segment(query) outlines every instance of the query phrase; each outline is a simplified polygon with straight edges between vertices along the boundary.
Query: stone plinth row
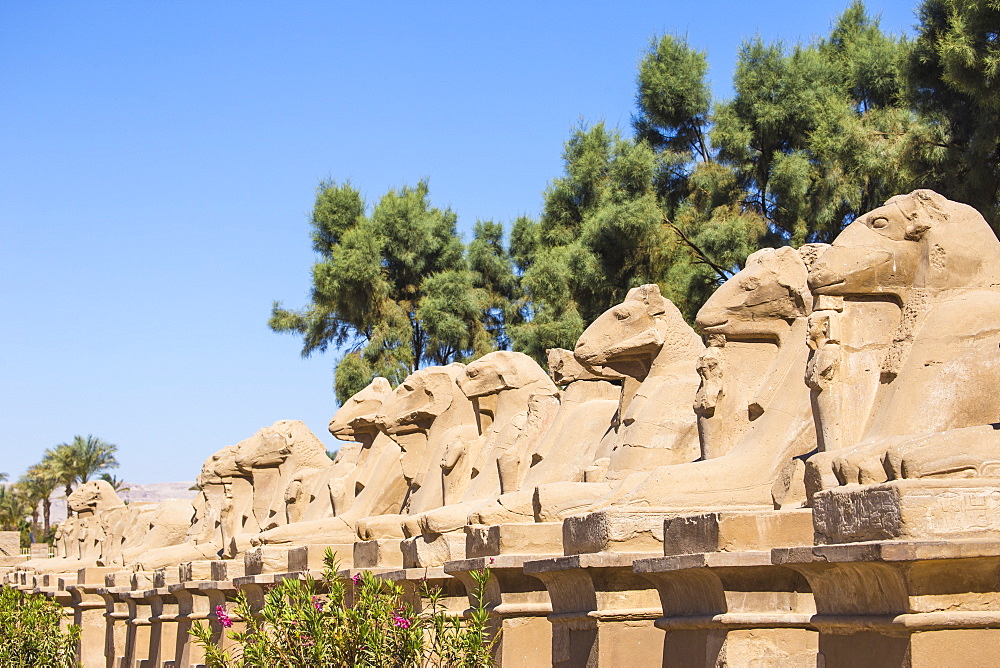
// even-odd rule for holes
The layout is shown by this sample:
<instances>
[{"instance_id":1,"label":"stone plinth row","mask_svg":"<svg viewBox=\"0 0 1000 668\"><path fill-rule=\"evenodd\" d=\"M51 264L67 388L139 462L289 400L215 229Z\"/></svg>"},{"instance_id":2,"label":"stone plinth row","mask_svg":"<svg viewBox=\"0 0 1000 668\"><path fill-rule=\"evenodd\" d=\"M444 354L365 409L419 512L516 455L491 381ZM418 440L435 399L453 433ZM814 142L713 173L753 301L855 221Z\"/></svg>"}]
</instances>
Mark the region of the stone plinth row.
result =
<instances>
[{"instance_id":1,"label":"stone plinth row","mask_svg":"<svg viewBox=\"0 0 1000 668\"><path fill-rule=\"evenodd\" d=\"M567 520L562 527L563 546L574 546L575 554L517 553L518 547L544 544L506 539L506 533L525 537L525 525L468 529L466 551L473 556L436 565L412 563L416 553L401 545L358 543L347 559L346 545L333 546L343 557L339 575L346 579L364 570L401 584L406 598L418 611L428 606L424 586L442 588L440 603L447 615L464 615L477 588L471 573L488 567L492 575L483 594L492 613L492 628L501 634L496 659L503 666L934 666L991 665L1000 636L1000 542L997 538L888 540L814 546L808 510L748 513L713 513L676 518L653 513L624 516L596 513ZM40 575L8 570L4 585L46 595L64 607L66 622L81 625L83 667L197 666L205 659L187 631L198 621L208 623L219 643L228 643L214 612L218 605L231 606L241 590L258 610L268 589L286 578L320 577L325 545L254 548L240 559L192 562L151 572L89 567L70 573ZM662 539L659 551L650 550L652 534Z\"/></svg>"}]
</instances>

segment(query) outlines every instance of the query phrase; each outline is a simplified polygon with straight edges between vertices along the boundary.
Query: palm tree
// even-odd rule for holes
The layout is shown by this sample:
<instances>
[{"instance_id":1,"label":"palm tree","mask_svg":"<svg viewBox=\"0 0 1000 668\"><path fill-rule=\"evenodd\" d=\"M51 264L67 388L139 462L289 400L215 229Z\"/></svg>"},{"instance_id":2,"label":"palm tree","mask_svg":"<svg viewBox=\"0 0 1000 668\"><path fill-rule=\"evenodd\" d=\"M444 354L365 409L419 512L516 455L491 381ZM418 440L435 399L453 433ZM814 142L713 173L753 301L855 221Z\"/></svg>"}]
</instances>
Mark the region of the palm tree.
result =
<instances>
[{"instance_id":1,"label":"palm tree","mask_svg":"<svg viewBox=\"0 0 1000 668\"><path fill-rule=\"evenodd\" d=\"M63 485L67 500L72 492L72 486L77 480L75 457L71 445L63 443L45 451L42 464L48 468L57 485ZM67 506L67 516L73 513Z\"/></svg>"},{"instance_id":2,"label":"palm tree","mask_svg":"<svg viewBox=\"0 0 1000 668\"><path fill-rule=\"evenodd\" d=\"M11 531L20 531L24 524L25 516L31 512L29 507L22 496L16 491L14 487L0 486L0 530Z\"/></svg>"},{"instance_id":3,"label":"palm tree","mask_svg":"<svg viewBox=\"0 0 1000 668\"><path fill-rule=\"evenodd\" d=\"M94 475L106 469L117 468L118 463L114 456L117 446L91 435L83 436L75 435L71 443L62 443L51 449L46 450L43 462L52 468L58 483L63 485L68 499L72 491L73 485L78 482L85 483Z\"/></svg>"},{"instance_id":4,"label":"palm tree","mask_svg":"<svg viewBox=\"0 0 1000 668\"><path fill-rule=\"evenodd\" d=\"M55 471L43 461L31 467L18 483L23 492L31 501L34 509L33 514L34 522L37 523L38 504L42 505L43 535L48 536L50 530L51 498L52 493L59 484L59 478L55 475Z\"/></svg>"},{"instance_id":5,"label":"palm tree","mask_svg":"<svg viewBox=\"0 0 1000 668\"><path fill-rule=\"evenodd\" d=\"M76 435L70 445L76 462L76 474L80 483L87 483L91 477L107 469L117 468L119 465L114 455L117 449L115 444L109 443L91 435L84 437Z\"/></svg>"}]
</instances>

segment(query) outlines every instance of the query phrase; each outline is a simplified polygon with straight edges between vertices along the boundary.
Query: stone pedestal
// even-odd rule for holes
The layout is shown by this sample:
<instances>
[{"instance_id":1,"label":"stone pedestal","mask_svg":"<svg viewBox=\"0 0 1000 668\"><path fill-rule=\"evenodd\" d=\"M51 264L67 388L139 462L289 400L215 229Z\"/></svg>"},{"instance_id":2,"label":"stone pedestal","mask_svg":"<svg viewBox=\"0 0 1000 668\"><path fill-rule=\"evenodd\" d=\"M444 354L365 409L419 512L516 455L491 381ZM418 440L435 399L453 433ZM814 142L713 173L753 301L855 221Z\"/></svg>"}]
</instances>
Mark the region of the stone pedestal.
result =
<instances>
[{"instance_id":1,"label":"stone pedestal","mask_svg":"<svg viewBox=\"0 0 1000 668\"><path fill-rule=\"evenodd\" d=\"M278 547L262 546L248 550L244 555L244 566L246 575L256 575L269 573L284 572L287 568L289 547Z\"/></svg>"},{"instance_id":2,"label":"stone pedestal","mask_svg":"<svg viewBox=\"0 0 1000 668\"><path fill-rule=\"evenodd\" d=\"M464 532L450 532L443 534L426 534L403 540L400 545L403 558L403 568L423 568L438 567L449 561L465 559L466 536Z\"/></svg>"},{"instance_id":3,"label":"stone pedestal","mask_svg":"<svg viewBox=\"0 0 1000 668\"><path fill-rule=\"evenodd\" d=\"M475 597L478 586L471 573L489 568L491 576L485 587L485 603L491 614L492 633L501 633L495 649L495 659L499 666L551 666L552 627L546 617L553 612L547 592L537 579L524 574L523 565L526 557L499 556L495 557L481 557L447 563L443 570L459 579L465 585L471 605L476 603Z\"/></svg>"},{"instance_id":4,"label":"stone pedestal","mask_svg":"<svg viewBox=\"0 0 1000 668\"><path fill-rule=\"evenodd\" d=\"M287 562L287 568L289 572L298 572L309 573L316 577L321 576L325 566L324 562L326 550L330 548L333 552L335 560L343 567L350 567L353 560L353 544L349 545L342 544L334 545L317 544L292 548L288 551ZM351 555L346 564L342 561L340 555Z\"/></svg>"},{"instance_id":5,"label":"stone pedestal","mask_svg":"<svg viewBox=\"0 0 1000 668\"><path fill-rule=\"evenodd\" d=\"M658 512L626 512L614 510L604 510L567 517L562 524L562 543L564 554L617 553L637 553L662 554L664 520L677 514Z\"/></svg>"},{"instance_id":6,"label":"stone pedestal","mask_svg":"<svg viewBox=\"0 0 1000 668\"><path fill-rule=\"evenodd\" d=\"M105 600L99 591L104 588L106 575L114 571L113 568L80 568L75 577L76 584L66 584L65 589L72 595L73 623L81 627L80 652L81 665L85 668L99 668L105 665L105 641L106 635Z\"/></svg>"},{"instance_id":7,"label":"stone pedestal","mask_svg":"<svg viewBox=\"0 0 1000 668\"><path fill-rule=\"evenodd\" d=\"M663 614L656 622L656 626L665 632L662 648L662 666L671 666L816 666L818 635L809 623L815 610L809 585L802 575L792 569L772 565L770 550L748 552L718 552L669 556L638 560L633 565L634 571L654 584L659 593Z\"/></svg>"},{"instance_id":8,"label":"stone pedestal","mask_svg":"<svg viewBox=\"0 0 1000 668\"><path fill-rule=\"evenodd\" d=\"M549 593L552 611L548 618L552 625L551 661L553 666L575 667L584 666L657 665L661 660L662 636L652 623L662 615L658 595L649 582L632 572L632 564L637 555L608 553L565 556L557 558L529 561L524 564L524 573L540 579Z\"/></svg>"},{"instance_id":9,"label":"stone pedestal","mask_svg":"<svg viewBox=\"0 0 1000 668\"><path fill-rule=\"evenodd\" d=\"M189 631L195 622L208 623L211 610L209 597L199 588L200 582L187 581L178 584L169 586L168 590L174 597L177 602L176 634L175 653L177 665L185 667L202 663L204 659L204 653L201 647L194 642Z\"/></svg>"},{"instance_id":10,"label":"stone pedestal","mask_svg":"<svg viewBox=\"0 0 1000 668\"><path fill-rule=\"evenodd\" d=\"M140 661L148 660L152 628L151 623L152 608L151 602L144 591L120 591L128 606L129 617L126 623L126 638L123 665L130 666L140 666Z\"/></svg>"},{"instance_id":11,"label":"stone pedestal","mask_svg":"<svg viewBox=\"0 0 1000 668\"><path fill-rule=\"evenodd\" d=\"M1000 479L951 479L943 480L920 479L916 480L898 480L870 486L847 485L814 494L813 516L817 542L829 544L892 539L927 539L936 540L962 538L1000 539Z\"/></svg>"},{"instance_id":12,"label":"stone pedestal","mask_svg":"<svg viewBox=\"0 0 1000 668\"><path fill-rule=\"evenodd\" d=\"M128 605L119 593L113 592L107 587L97 589L105 604L105 639L103 656L106 662L105 666L118 666L125 653L125 646L127 634L127 620L129 616Z\"/></svg>"},{"instance_id":13,"label":"stone pedestal","mask_svg":"<svg viewBox=\"0 0 1000 668\"><path fill-rule=\"evenodd\" d=\"M480 557L494 557L502 555L534 555L557 556L562 554L562 524L557 522L550 523L507 523L496 525L471 525L466 527L466 554L469 559Z\"/></svg>"},{"instance_id":14,"label":"stone pedestal","mask_svg":"<svg viewBox=\"0 0 1000 668\"><path fill-rule=\"evenodd\" d=\"M772 561L803 574L814 594L816 612L810 623L819 633L817 664L829 668L860 665L898 668L924 666L992 666L1000 637L1000 586L996 573L1000 564L1000 541L955 540L951 541L889 541L773 550Z\"/></svg>"}]
</instances>

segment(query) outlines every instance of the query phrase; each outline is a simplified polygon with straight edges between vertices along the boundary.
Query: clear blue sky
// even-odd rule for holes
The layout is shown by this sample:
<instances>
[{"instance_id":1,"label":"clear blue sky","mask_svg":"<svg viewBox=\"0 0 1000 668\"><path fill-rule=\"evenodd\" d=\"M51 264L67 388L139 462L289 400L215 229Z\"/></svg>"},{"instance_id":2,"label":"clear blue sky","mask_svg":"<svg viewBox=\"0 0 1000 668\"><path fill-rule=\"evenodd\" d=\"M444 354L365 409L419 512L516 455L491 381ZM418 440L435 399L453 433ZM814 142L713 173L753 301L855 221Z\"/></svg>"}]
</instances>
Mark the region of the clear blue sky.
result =
<instances>
[{"instance_id":1,"label":"clear blue sky","mask_svg":"<svg viewBox=\"0 0 1000 668\"><path fill-rule=\"evenodd\" d=\"M307 301L311 261L307 216L320 178L349 179L372 200L391 188L429 177L433 203L454 209L466 234L477 218L509 222L520 214L537 215L545 186L561 172L561 147L575 123L603 120L626 128L633 110L635 67L652 36L666 32L686 34L693 45L708 52L716 95L727 96L738 46L753 35L796 43L825 33L848 1L712 2L468 2L456 3L238 2L22 2L0 4L0 415L0 470L18 476L48 448L77 434L94 434L119 445L120 476L137 483L193 479L207 455L281 418L303 419L332 449L336 443L324 429L336 407L332 389L333 354L301 360L297 338L272 334L265 324L273 299L297 308ZM891 32L913 32L915 2L871 4Z\"/></svg>"}]
</instances>

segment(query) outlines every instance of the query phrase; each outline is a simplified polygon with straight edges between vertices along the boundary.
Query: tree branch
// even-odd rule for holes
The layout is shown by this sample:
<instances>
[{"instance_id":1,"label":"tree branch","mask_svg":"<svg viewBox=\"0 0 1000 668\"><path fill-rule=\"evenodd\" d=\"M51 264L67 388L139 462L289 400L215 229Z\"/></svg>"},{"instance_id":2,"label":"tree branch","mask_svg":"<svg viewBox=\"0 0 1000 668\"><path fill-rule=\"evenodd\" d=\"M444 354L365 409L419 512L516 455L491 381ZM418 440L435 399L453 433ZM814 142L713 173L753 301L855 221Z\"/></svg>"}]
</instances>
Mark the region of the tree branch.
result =
<instances>
[{"instance_id":1,"label":"tree branch","mask_svg":"<svg viewBox=\"0 0 1000 668\"><path fill-rule=\"evenodd\" d=\"M698 257L697 262L709 266L718 276L720 280L727 280L732 274L713 262L703 250L687 237L682 230L673 223L661 212L662 222L673 230L679 236L683 243L691 249Z\"/></svg>"}]
</instances>

